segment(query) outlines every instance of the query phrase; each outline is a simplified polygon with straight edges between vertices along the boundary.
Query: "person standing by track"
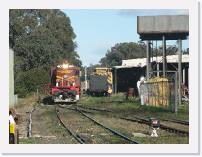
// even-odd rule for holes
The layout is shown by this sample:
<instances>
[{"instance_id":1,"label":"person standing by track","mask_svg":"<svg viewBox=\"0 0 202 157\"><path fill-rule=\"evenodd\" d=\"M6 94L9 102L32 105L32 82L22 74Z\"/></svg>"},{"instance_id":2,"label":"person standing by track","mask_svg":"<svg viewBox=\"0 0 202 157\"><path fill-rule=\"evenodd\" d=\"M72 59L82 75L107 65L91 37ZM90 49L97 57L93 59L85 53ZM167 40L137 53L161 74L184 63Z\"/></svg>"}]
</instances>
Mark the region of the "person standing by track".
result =
<instances>
[{"instance_id":1,"label":"person standing by track","mask_svg":"<svg viewBox=\"0 0 202 157\"><path fill-rule=\"evenodd\" d=\"M16 126L14 118L11 111L9 111L9 144L15 144L15 128Z\"/></svg>"}]
</instances>

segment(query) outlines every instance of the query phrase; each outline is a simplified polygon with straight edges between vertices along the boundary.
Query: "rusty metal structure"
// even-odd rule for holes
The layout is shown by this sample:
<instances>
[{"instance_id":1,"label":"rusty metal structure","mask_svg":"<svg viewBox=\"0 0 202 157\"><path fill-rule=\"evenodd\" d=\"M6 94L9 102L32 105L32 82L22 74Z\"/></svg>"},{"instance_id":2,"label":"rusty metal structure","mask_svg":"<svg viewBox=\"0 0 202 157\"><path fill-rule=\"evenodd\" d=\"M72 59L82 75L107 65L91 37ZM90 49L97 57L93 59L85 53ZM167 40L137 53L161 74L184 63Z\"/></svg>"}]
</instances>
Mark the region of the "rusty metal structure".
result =
<instances>
[{"instance_id":1,"label":"rusty metal structure","mask_svg":"<svg viewBox=\"0 0 202 157\"><path fill-rule=\"evenodd\" d=\"M138 16L137 19L137 32L140 36L141 41L146 41L147 47L147 64L146 77L148 81L150 77L150 73L152 72L151 65L151 48L150 46L152 41L156 40L157 41L162 41L162 45L163 51L162 55L163 65L163 70L162 68L163 73L163 77L166 77L166 64L167 66L166 59L166 40L177 40L178 50L178 100L178 104L181 105L181 98L182 72L181 66L182 54L182 40L188 39L187 38L189 34L189 16L187 15L169 15L164 16ZM175 109L175 112L177 112L177 109Z\"/></svg>"}]
</instances>

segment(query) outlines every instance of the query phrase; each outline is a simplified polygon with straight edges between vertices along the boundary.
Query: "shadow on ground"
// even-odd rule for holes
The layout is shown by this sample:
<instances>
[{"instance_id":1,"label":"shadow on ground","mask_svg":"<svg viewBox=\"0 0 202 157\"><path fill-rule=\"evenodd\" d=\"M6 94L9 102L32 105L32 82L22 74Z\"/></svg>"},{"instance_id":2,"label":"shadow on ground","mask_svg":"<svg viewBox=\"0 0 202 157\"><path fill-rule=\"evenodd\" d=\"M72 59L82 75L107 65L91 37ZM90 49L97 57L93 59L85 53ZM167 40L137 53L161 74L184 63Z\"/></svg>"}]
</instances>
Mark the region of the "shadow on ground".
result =
<instances>
[{"instance_id":1,"label":"shadow on ground","mask_svg":"<svg viewBox=\"0 0 202 157\"><path fill-rule=\"evenodd\" d=\"M54 105L54 103L51 96L47 96L42 99L42 103L45 105Z\"/></svg>"}]
</instances>

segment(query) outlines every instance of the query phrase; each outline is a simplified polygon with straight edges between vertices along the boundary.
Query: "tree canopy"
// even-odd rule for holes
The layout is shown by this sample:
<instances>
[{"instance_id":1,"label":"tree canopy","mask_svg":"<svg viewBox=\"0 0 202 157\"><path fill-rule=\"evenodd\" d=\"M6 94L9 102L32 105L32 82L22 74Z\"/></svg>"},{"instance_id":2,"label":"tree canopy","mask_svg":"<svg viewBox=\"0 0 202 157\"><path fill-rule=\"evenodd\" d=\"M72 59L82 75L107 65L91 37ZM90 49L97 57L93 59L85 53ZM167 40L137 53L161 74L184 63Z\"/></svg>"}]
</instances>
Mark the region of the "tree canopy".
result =
<instances>
[{"instance_id":1,"label":"tree canopy","mask_svg":"<svg viewBox=\"0 0 202 157\"><path fill-rule=\"evenodd\" d=\"M116 44L112 47L107 52L103 58L101 58L100 63L103 66L111 67L113 66L120 65L122 64L122 60L131 59L142 58L146 57L146 44L143 42L139 43L131 42L126 42L124 43L118 43ZM151 44L151 55L154 56L158 56L162 55L162 47L153 48ZM172 55L176 54L177 50L178 50L176 46L174 45L175 46L171 46L167 47L166 51L167 55ZM187 50L183 50L184 55L185 54L189 53L189 52L188 48Z\"/></svg>"},{"instance_id":2,"label":"tree canopy","mask_svg":"<svg viewBox=\"0 0 202 157\"><path fill-rule=\"evenodd\" d=\"M9 45L14 51L15 63L14 61L15 81L16 83L18 76L21 72L25 72L34 69L45 69L47 72L52 64L59 64L65 59L69 60L70 63L78 66L82 65L78 54L75 50L77 46L76 42L74 40L76 36L71 25L70 19L63 12L59 10L53 9L9 9ZM26 75L25 74L20 76L22 77Z\"/></svg>"},{"instance_id":3,"label":"tree canopy","mask_svg":"<svg viewBox=\"0 0 202 157\"><path fill-rule=\"evenodd\" d=\"M107 51L106 55L100 61L101 65L106 66L110 66L121 65L122 60L125 59L137 58L141 58L145 56L144 52L146 52L146 46L144 44L140 44L131 42L127 43L119 43L114 45L116 46L111 47L111 49Z\"/></svg>"},{"instance_id":4,"label":"tree canopy","mask_svg":"<svg viewBox=\"0 0 202 157\"><path fill-rule=\"evenodd\" d=\"M67 59L74 64L81 67L81 61L79 60L79 56L75 50L76 46L74 40L76 36L71 25L70 19L63 12L59 10L18 10L12 9L9 13L10 18L9 19L9 41L10 47L14 49L15 54L18 58L22 60L20 67L24 70L28 70L34 68L40 67L44 67L49 68L52 64L60 62L65 59Z\"/></svg>"}]
</instances>

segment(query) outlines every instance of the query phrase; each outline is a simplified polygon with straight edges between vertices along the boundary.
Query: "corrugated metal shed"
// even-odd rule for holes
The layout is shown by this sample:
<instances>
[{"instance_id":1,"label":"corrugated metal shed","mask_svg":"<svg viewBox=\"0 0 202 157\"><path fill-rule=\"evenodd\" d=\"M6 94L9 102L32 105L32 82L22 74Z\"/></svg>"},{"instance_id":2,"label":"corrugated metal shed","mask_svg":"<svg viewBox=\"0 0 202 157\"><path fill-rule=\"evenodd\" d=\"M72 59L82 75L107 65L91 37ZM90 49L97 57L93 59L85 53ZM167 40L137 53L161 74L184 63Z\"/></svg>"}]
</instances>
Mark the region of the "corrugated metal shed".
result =
<instances>
[{"instance_id":1,"label":"corrugated metal shed","mask_svg":"<svg viewBox=\"0 0 202 157\"><path fill-rule=\"evenodd\" d=\"M136 59L122 60L122 65L120 66L114 66L114 68L119 69L119 68L123 68L142 67L146 66L146 58L138 58ZM166 57L167 61L167 63L178 63L178 55L170 55ZM159 57L155 57L151 58L151 61L158 62L156 63L161 63L162 61L162 56L157 56ZM189 55L182 55L182 63L188 63L189 61Z\"/></svg>"}]
</instances>

